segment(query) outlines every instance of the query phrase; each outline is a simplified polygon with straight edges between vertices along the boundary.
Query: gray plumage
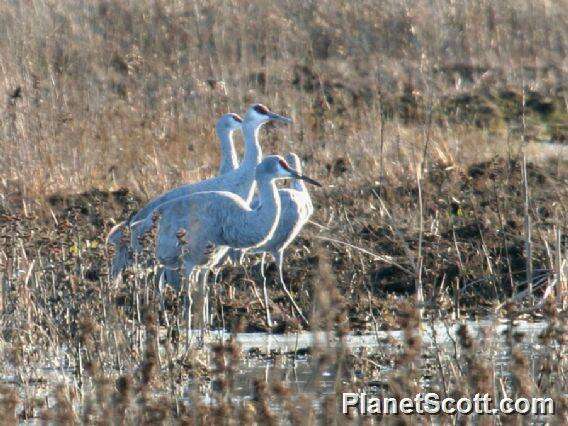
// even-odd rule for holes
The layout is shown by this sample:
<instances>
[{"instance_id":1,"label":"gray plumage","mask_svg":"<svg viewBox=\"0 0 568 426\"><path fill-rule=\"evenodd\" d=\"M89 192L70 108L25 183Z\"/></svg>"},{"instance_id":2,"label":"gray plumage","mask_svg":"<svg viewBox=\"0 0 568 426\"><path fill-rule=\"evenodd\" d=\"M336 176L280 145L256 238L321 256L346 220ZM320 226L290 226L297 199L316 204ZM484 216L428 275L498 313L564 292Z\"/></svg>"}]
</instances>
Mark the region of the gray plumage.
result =
<instances>
[{"instance_id":1,"label":"gray plumage","mask_svg":"<svg viewBox=\"0 0 568 426\"><path fill-rule=\"evenodd\" d=\"M112 229L107 242L119 247L115 254L111 269L112 276L116 277L120 271L133 262L129 252L129 248L123 237L122 227L131 225L152 217L152 213L161 205L181 197L187 196L194 193L208 191L229 191L243 198L249 202L254 194L255 168L260 162L262 158L262 151L258 139L258 133L263 124L271 120L277 120L289 123L290 119L271 112L263 105L255 104L248 109L244 119L240 124L244 136L245 146L244 160L237 168L222 175L195 183L182 186L167 192L155 198L135 214L126 224ZM130 241L131 247L135 252L141 249L138 240L131 235Z\"/></svg>"},{"instance_id":2,"label":"gray plumage","mask_svg":"<svg viewBox=\"0 0 568 426\"><path fill-rule=\"evenodd\" d=\"M285 250L296 237L302 228L309 219L313 213L313 205L308 191L303 180L292 179L290 188L283 188L278 191L280 196L282 210L278 225L272 237L264 244L251 251L253 253L260 253L267 252L276 257L276 252ZM286 160L291 168L302 174L302 167L299 157L294 153L290 153L286 156ZM259 199L255 198L251 206L253 209L258 205Z\"/></svg>"},{"instance_id":3,"label":"gray plumage","mask_svg":"<svg viewBox=\"0 0 568 426\"><path fill-rule=\"evenodd\" d=\"M223 191L215 191L199 192L164 203L156 208L158 218L148 217L131 225L132 239L137 240L153 227L157 219L157 230L155 255L159 263L169 269L176 269L181 265L188 280L188 300L192 301L191 294L190 278L195 269L203 271L199 294L202 301L206 295L206 280L210 268L216 265L228 247L243 249L258 246L265 243L273 234L278 224L280 213L280 197L274 181L279 178L294 177L319 185L316 181L301 175L289 167L281 156L268 156L256 167L255 176L259 192L259 206L255 209L251 209L248 202L234 193ZM204 326L208 321L208 305L205 301L203 309ZM187 330L191 328L191 301L188 305Z\"/></svg>"},{"instance_id":4,"label":"gray plumage","mask_svg":"<svg viewBox=\"0 0 568 426\"><path fill-rule=\"evenodd\" d=\"M218 120L215 128L217 136L220 142L221 152L220 164L218 174L220 176L225 174L238 168L238 159L234 144L233 135L234 131L241 128L243 119L237 114L230 113L224 115ZM235 123L239 123L239 125L235 125Z\"/></svg>"},{"instance_id":5,"label":"gray plumage","mask_svg":"<svg viewBox=\"0 0 568 426\"><path fill-rule=\"evenodd\" d=\"M280 215L280 198L274 180L279 178L294 177L317 183L299 174L287 165L281 156L268 156L256 167L255 176L258 186L260 203L256 209L251 209L246 200L236 194L225 191L210 191L196 193L170 201L159 206L156 211L160 217L157 222L156 253L157 260L166 267L174 269L178 267L181 258L186 276L190 276L196 267L209 267L214 265L217 249L229 247L244 249L258 246L267 242L276 229ZM131 225L132 238L137 238L152 227L154 219L150 217ZM184 231L186 241L180 245L179 230Z\"/></svg>"},{"instance_id":6,"label":"gray plumage","mask_svg":"<svg viewBox=\"0 0 568 426\"><path fill-rule=\"evenodd\" d=\"M115 246L115 252L112 260L111 269L111 276L114 278L126 267L132 263L132 259L130 255L129 238L125 236L124 230L132 223L145 217L159 204L168 200L178 194L182 195L191 193L199 183L186 185L175 189L155 198L131 217L127 220L120 223L112 228L109 233L107 239L107 244ZM241 128L243 119L238 115L233 113L229 113L221 116L218 120L215 127L216 133L220 143L221 159L219 169L219 175L225 174L236 169L238 165L236 152L233 139L233 133Z\"/></svg>"},{"instance_id":7,"label":"gray plumage","mask_svg":"<svg viewBox=\"0 0 568 426\"><path fill-rule=\"evenodd\" d=\"M215 128L217 136L220 142L221 159L218 172L218 176L224 175L238 168L238 160L233 138L233 132L242 127L242 119L238 114L230 113L222 116L217 122ZM176 271L168 270L164 271L164 278L166 282L176 285L179 285L179 276ZM205 281L208 277L204 277ZM237 125L234 123L240 123Z\"/></svg>"},{"instance_id":8,"label":"gray plumage","mask_svg":"<svg viewBox=\"0 0 568 426\"><path fill-rule=\"evenodd\" d=\"M293 179L289 188L283 188L278 191L281 199L281 214L277 227L269 240L263 244L249 251L251 253L262 253L261 270L261 274L263 278L263 285L268 325L271 326L270 312L268 308L268 296L266 287L265 264L265 258L267 253L271 254L275 261L278 267L280 282L285 292L296 310L306 324L307 320L289 292L285 283L283 276L283 267L284 251L298 235L313 213L313 205L308 191L303 181L297 179ZM289 153L286 157L288 164L300 174L302 171L301 161L295 153ZM259 203L259 199L255 198L252 203L251 207L255 207Z\"/></svg>"}]
</instances>

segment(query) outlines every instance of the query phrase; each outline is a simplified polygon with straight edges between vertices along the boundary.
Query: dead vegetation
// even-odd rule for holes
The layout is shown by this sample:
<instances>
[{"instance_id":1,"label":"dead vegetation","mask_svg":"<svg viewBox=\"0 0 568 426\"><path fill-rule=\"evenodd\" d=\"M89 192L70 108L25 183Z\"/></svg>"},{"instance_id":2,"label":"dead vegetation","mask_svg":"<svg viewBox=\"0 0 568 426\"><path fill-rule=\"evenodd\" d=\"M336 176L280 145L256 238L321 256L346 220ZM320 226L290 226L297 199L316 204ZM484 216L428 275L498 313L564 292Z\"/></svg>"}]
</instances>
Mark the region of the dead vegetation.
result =
<instances>
[{"instance_id":1,"label":"dead vegetation","mask_svg":"<svg viewBox=\"0 0 568 426\"><path fill-rule=\"evenodd\" d=\"M566 415L565 362L555 363L565 355L567 164L561 150L545 156L538 155L547 143L563 144L568 140L567 8L563 1L424 1L304 2L295 0L170 2L113 0L97 2L11 2L0 5L0 182L0 352L3 357L0 420L33 419L73 424L137 418L147 422L265 422L317 423L317 414L333 420L338 410L335 396L348 389L366 388L400 395L429 388L448 394L468 395L472 390L558 396L560 418ZM313 348L308 355L314 379L305 393L292 388L290 380L255 381L252 400L235 400L237 369L244 358L234 341L183 354L182 301L171 291L158 298L153 271L129 271L120 287L108 283L109 250L104 244L107 230L153 196L180 183L201 179L215 173L219 159L212 122L221 112L240 111L255 100L294 117L291 129L263 129L262 142L265 153L298 152L307 170L327 186L313 193L316 215L289 251L285 275L303 312L310 312L310 330L324 330L340 339L348 332L404 329L404 346L388 346L377 354L354 354L345 346ZM545 318L549 322L535 368L529 371L512 323L508 334L511 380L496 371L495 356L477 342L461 329L454 355L441 348L426 353L416 334L416 310L407 304L414 299L417 282L423 285L425 321L494 316L511 319ZM226 268L211 289L212 326L234 331L266 331L255 258L246 268ZM277 284L270 287L275 332L292 332L302 328ZM318 383L324 370L337 373L332 392L324 396ZM66 371L55 383L42 373L48 364ZM268 280L274 284L276 270L269 268ZM206 393L214 403L201 402Z\"/></svg>"}]
</instances>

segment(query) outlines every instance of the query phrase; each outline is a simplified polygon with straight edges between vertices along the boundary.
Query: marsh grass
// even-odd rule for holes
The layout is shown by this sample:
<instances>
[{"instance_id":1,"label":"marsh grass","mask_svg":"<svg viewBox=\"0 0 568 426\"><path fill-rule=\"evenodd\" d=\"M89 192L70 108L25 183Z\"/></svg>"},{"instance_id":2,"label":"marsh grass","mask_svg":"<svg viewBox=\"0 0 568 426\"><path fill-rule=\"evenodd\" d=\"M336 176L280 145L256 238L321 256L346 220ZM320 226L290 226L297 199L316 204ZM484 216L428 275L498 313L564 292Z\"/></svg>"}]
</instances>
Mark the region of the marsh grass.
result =
<instances>
[{"instance_id":1,"label":"marsh grass","mask_svg":"<svg viewBox=\"0 0 568 426\"><path fill-rule=\"evenodd\" d=\"M293 0L245 1L37 1L0 3L0 354L0 419L7 423L33 419L57 423L224 423L365 423L353 413L337 419L340 392L359 389L399 396L431 388L446 395L467 395L479 391L497 395L542 395L557 398L557 423L566 419L566 162L560 153L543 155L543 142L566 143L568 136L567 54L568 50L568 4L564 1L418 1L305 2ZM118 286L107 279L112 248L104 246L106 232L151 197L177 185L213 175L220 160L212 122L224 111L242 112L249 103L260 101L294 118L293 127L268 126L261 133L265 153L298 152L310 174L327 184L324 190L312 191L317 213L287 254L286 277L302 311L309 314L311 329L329 336L308 354L313 377L304 389L286 376L247 378L251 399L236 398L239 366L251 360L233 340L205 346L184 336L184 301L167 287L159 295L149 247L137 267L127 272ZM236 331L267 331L262 304L253 284L258 278L254 258L245 271L225 268L210 293L212 327ZM483 316L509 320L507 343L511 362L499 372L490 336L472 338L463 326L451 350L438 345L426 350L419 331L438 321ZM357 353L343 343L348 332L377 332L382 329L403 329L404 343L387 342L377 354ZM528 359L513 323L519 319L544 319L549 323L534 360ZM298 331L303 326L276 285L271 291L275 332ZM263 354L271 362L296 363L296 354ZM322 376L334 373L333 392L323 392ZM388 422L435 421L402 417ZM414 303L417 284L423 295ZM521 422L504 416L498 422Z\"/></svg>"}]
</instances>

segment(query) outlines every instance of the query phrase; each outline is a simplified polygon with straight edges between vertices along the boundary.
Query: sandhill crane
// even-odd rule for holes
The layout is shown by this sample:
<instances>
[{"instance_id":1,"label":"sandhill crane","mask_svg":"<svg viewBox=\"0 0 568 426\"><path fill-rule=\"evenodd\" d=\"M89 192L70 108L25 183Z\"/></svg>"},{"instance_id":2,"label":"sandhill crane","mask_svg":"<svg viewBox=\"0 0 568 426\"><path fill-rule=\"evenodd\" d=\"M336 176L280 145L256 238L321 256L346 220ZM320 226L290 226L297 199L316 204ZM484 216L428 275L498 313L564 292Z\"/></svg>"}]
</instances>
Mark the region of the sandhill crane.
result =
<instances>
[{"instance_id":1,"label":"sandhill crane","mask_svg":"<svg viewBox=\"0 0 568 426\"><path fill-rule=\"evenodd\" d=\"M258 132L261 126L271 120L290 123L291 119L272 112L265 106L261 104L254 104L248 109L241 126L244 137L245 149L243 161L237 168L222 175L191 184L184 185L169 191L153 199L141 209L126 223L122 227L117 226L112 229L107 241L115 246L119 245L120 249L116 251L111 270L112 277L115 278L132 260L129 254L128 242L124 242L122 228L152 216L152 212L160 205L177 198L186 196L196 192L222 190L231 192L250 202L254 193L254 184L255 168L260 162L262 158L262 151L258 139ZM136 238L131 238L130 243L135 252L140 250L139 244Z\"/></svg>"},{"instance_id":2,"label":"sandhill crane","mask_svg":"<svg viewBox=\"0 0 568 426\"><path fill-rule=\"evenodd\" d=\"M262 253L261 268L261 273L263 280L263 286L267 323L271 328L272 324L268 302L268 296L266 283L265 266L266 255L271 254L275 261L278 267L280 283L293 306L305 324L309 323L308 322L287 288L283 276L283 267L284 251L296 237L307 222L313 213L313 205L307 188L302 180L293 179L289 188L283 188L279 190L281 202L281 215L276 230L270 239L260 246L248 251L250 253ZM299 157L294 153L290 153L286 156L286 160L291 168L302 174L302 166ZM259 200L255 198L250 207L255 208L258 204Z\"/></svg>"},{"instance_id":3,"label":"sandhill crane","mask_svg":"<svg viewBox=\"0 0 568 426\"><path fill-rule=\"evenodd\" d=\"M215 128L217 136L220 142L221 159L219 169L220 176L237 168L238 164L237 156L233 139L233 133L241 128L243 119L237 114L233 113L228 113L221 116L217 121ZM130 223L130 219L113 227L109 233L107 239L107 243L115 246L115 252L111 268L111 275L114 277L125 267L130 263L129 254L129 247L128 240L125 239L123 229Z\"/></svg>"},{"instance_id":4,"label":"sandhill crane","mask_svg":"<svg viewBox=\"0 0 568 426\"><path fill-rule=\"evenodd\" d=\"M221 152L221 159L218 174L220 176L238 168L238 162L237 153L235 149L233 137L233 132L241 128L243 119L237 114L233 113L229 113L223 115L217 122L215 128L217 136L220 142ZM173 271L169 273L166 270L166 274L164 277L167 282L175 283L179 282L178 274Z\"/></svg>"},{"instance_id":5,"label":"sandhill crane","mask_svg":"<svg viewBox=\"0 0 568 426\"><path fill-rule=\"evenodd\" d=\"M258 206L252 210L246 200L236 194L225 191L215 191L199 192L164 203L155 209L158 216L156 243L156 258L165 267L175 269L179 267L181 258L185 274L188 279L196 267L207 270L219 260L215 255L222 248L229 247L243 249L259 246L267 242L273 235L279 222L281 209L280 196L274 181L278 179L292 177L321 187L317 181L302 175L290 167L281 156L271 155L264 158L255 171L255 178L259 189ZM132 236L141 236L153 227L155 218L150 217L131 224ZM180 245L179 236L182 229L187 237L185 243ZM188 284L188 298L190 289Z\"/></svg>"}]
</instances>

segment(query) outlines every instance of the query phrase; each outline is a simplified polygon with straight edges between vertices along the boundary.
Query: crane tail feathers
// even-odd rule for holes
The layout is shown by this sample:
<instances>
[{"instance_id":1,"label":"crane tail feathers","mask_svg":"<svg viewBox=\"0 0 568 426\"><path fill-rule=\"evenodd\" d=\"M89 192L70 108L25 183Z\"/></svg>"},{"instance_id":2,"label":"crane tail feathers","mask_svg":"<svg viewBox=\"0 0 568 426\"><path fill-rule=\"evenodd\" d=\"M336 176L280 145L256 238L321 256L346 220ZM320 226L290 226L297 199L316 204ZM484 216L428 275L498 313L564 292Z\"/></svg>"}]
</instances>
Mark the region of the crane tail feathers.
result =
<instances>
[{"instance_id":1,"label":"crane tail feathers","mask_svg":"<svg viewBox=\"0 0 568 426\"><path fill-rule=\"evenodd\" d=\"M113 257L110 270L111 279L115 280L122 271L132 263L132 259L130 255L128 246L121 243L117 248Z\"/></svg>"},{"instance_id":2,"label":"crane tail feathers","mask_svg":"<svg viewBox=\"0 0 568 426\"><path fill-rule=\"evenodd\" d=\"M106 242L107 245L110 244L117 246L120 241L124 235L123 229L122 229L125 224L125 222L123 221L111 228L107 237Z\"/></svg>"},{"instance_id":3,"label":"crane tail feathers","mask_svg":"<svg viewBox=\"0 0 568 426\"><path fill-rule=\"evenodd\" d=\"M116 280L120 273L128 266L132 263L128 244L124 240L125 234L123 229L127 222L122 222L112 227L107 237L106 243L115 246L115 252L111 263L110 274L112 279Z\"/></svg>"}]
</instances>

